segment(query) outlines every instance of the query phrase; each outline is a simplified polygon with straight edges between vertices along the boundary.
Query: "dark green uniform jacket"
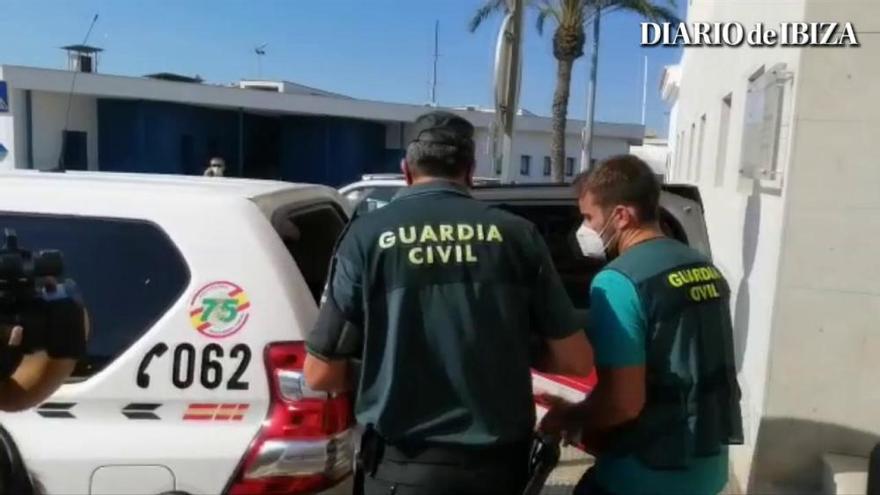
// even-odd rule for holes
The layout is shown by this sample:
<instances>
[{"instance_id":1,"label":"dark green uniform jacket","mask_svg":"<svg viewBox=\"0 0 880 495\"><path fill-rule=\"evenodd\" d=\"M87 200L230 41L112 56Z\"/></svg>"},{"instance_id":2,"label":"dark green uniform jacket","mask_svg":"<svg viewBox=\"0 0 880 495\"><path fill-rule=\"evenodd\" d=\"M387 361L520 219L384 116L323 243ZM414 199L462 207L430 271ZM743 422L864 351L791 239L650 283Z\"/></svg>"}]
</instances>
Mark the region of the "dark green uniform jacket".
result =
<instances>
[{"instance_id":1,"label":"dark green uniform jacket","mask_svg":"<svg viewBox=\"0 0 880 495\"><path fill-rule=\"evenodd\" d=\"M535 333L543 338L563 338L578 329L568 294L564 291L545 244L532 223L471 198L466 190L447 181L438 181L403 189L388 206L355 219L339 244L319 320L307 341L309 352L322 359L363 358L355 411L360 424L370 424L391 444L423 443L483 446L520 442L530 438L535 419L531 390L529 340Z\"/></svg>"},{"instance_id":2,"label":"dark green uniform jacket","mask_svg":"<svg viewBox=\"0 0 880 495\"><path fill-rule=\"evenodd\" d=\"M634 246L605 267L623 274L633 283L643 309L647 326L645 338L646 404L639 418L621 432L612 448L622 454L636 454L647 466L657 469L686 469L691 458L718 455L724 445L743 443L740 404L740 390L737 383L729 302L730 291L726 280L705 256L681 243L670 239L656 239Z\"/></svg>"}]
</instances>

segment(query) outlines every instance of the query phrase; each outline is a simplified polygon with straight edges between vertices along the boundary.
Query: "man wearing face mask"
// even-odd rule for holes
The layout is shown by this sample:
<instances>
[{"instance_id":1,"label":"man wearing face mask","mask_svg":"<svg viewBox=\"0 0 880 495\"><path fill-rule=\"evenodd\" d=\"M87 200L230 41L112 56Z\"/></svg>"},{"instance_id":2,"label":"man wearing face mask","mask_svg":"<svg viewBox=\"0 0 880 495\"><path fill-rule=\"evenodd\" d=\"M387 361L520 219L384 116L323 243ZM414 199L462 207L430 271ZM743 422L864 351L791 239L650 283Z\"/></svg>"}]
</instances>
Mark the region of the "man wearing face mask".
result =
<instances>
[{"instance_id":1,"label":"man wearing face mask","mask_svg":"<svg viewBox=\"0 0 880 495\"><path fill-rule=\"evenodd\" d=\"M551 373L587 376L592 368L592 352L536 226L521 218L471 198L469 192L475 164L473 126L463 118L447 112L431 112L417 118L402 167L409 185L386 206L355 218L338 244L316 326L307 338L306 381L312 389L334 391L357 388L356 412L358 423L366 428L359 461L366 494L518 494L525 489L535 418L529 365ZM543 340L545 352L533 363L530 358L531 337ZM349 379L351 359L362 361L358 378Z\"/></svg>"},{"instance_id":2,"label":"man wearing face mask","mask_svg":"<svg viewBox=\"0 0 880 495\"><path fill-rule=\"evenodd\" d=\"M596 456L595 466L582 477L574 493L616 495L669 493L718 494L726 485L728 473L728 445L742 443L743 438L729 308L729 287L708 258L684 244L664 236L659 225L660 186L650 167L633 155L611 157L575 182L584 221L576 236L585 255L611 259L591 283L588 334L594 349L599 384L586 401L572 405L558 399L541 424L544 431L578 437Z\"/></svg>"}]
</instances>

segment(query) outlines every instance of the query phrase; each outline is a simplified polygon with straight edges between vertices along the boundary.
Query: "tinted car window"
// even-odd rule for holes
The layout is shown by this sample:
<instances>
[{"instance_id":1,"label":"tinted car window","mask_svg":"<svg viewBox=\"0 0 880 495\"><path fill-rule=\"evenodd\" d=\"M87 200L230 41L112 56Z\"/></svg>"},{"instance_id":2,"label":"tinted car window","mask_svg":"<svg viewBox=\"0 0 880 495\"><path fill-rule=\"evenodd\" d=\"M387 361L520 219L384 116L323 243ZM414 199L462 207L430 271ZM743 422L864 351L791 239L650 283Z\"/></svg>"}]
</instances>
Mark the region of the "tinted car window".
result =
<instances>
[{"instance_id":1,"label":"tinted car window","mask_svg":"<svg viewBox=\"0 0 880 495\"><path fill-rule=\"evenodd\" d=\"M570 202L553 204L536 204L499 203L500 207L529 220L535 224L547 244L564 285L576 308L585 309L589 307L589 287L593 277L605 264L583 257L580 253L574 235L583 219L573 198ZM346 197L356 206L357 213L361 214L383 206L401 189L397 186L378 186L364 188L349 192ZM666 235L688 244L684 230L667 210L661 210L660 226Z\"/></svg>"},{"instance_id":2,"label":"tinted car window","mask_svg":"<svg viewBox=\"0 0 880 495\"><path fill-rule=\"evenodd\" d=\"M394 196L403 186L377 186L350 192L347 197L355 207L358 214L360 214L380 208L388 204Z\"/></svg>"},{"instance_id":3,"label":"tinted car window","mask_svg":"<svg viewBox=\"0 0 880 495\"><path fill-rule=\"evenodd\" d=\"M273 222L278 233L296 263L316 302L320 299L326 280L336 241L344 228L346 221L345 216L332 204L309 207L304 209L282 210L273 217Z\"/></svg>"},{"instance_id":4,"label":"tinted car window","mask_svg":"<svg viewBox=\"0 0 880 495\"><path fill-rule=\"evenodd\" d=\"M63 255L65 272L64 276L75 280L80 289L90 316L91 331L86 358L75 373L78 377L88 376L100 370L120 355L153 325L183 293L189 282L190 274L186 263L176 247L164 232L154 224L144 222L83 217L31 215L0 213L0 228L13 228L18 235L20 246L27 249L59 249Z\"/></svg>"},{"instance_id":5,"label":"tinted car window","mask_svg":"<svg viewBox=\"0 0 880 495\"><path fill-rule=\"evenodd\" d=\"M500 207L531 221L545 240L555 265L565 287L575 307L581 309L587 308L589 303L589 286L593 277L602 267L603 263L586 258L580 254L573 234L583 220L576 205L531 205L501 204Z\"/></svg>"},{"instance_id":6,"label":"tinted car window","mask_svg":"<svg viewBox=\"0 0 880 495\"><path fill-rule=\"evenodd\" d=\"M575 307L581 309L589 308L589 287L593 278L605 264L585 257L581 254L575 238L575 232L583 220L576 204L536 205L520 205L507 203L498 206L533 222L547 244L556 268ZM687 239L681 227L670 214L664 210L661 214L660 225L666 235L686 243Z\"/></svg>"}]
</instances>

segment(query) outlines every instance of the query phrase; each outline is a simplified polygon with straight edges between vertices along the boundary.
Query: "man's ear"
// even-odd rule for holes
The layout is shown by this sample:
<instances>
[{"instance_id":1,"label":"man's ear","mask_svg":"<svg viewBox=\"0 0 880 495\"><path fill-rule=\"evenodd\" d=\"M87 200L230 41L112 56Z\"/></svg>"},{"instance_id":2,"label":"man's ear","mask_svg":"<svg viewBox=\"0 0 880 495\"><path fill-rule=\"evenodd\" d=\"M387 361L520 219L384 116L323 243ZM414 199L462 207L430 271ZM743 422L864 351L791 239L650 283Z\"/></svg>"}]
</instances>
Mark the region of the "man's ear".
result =
<instances>
[{"instance_id":1,"label":"man's ear","mask_svg":"<svg viewBox=\"0 0 880 495\"><path fill-rule=\"evenodd\" d=\"M632 228L639 226L641 221L639 217L638 213L635 207L631 206L622 206L622 211L626 213L620 216L620 220L618 220L618 229Z\"/></svg>"},{"instance_id":2,"label":"man's ear","mask_svg":"<svg viewBox=\"0 0 880 495\"><path fill-rule=\"evenodd\" d=\"M411 171L408 164L405 158L401 160L400 167L405 179L407 185L412 185L413 179Z\"/></svg>"},{"instance_id":3,"label":"man's ear","mask_svg":"<svg viewBox=\"0 0 880 495\"><path fill-rule=\"evenodd\" d=\"M477 162L473 161L468 168L466 175L466 183L469 188L474 188L474 180L473 180L476 168L476 163Z\"/></svg>"}]
</instances>

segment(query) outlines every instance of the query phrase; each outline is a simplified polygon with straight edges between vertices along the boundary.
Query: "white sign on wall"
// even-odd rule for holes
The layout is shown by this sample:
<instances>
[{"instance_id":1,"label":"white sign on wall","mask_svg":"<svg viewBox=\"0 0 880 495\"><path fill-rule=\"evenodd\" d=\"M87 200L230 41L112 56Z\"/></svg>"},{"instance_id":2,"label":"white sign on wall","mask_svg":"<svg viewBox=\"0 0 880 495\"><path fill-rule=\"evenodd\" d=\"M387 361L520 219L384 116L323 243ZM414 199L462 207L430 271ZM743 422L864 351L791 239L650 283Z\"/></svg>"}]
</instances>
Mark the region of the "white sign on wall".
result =
<instances>
[{"instance_id":1,"label":"white sign on wall","mask_svg":"<svg viewBox=\"0 0 880 495\"><path fill-rule=\"evenodd\" d=\"M779 166L782 117L787 75L784 71L784 64L780 64L750 80L745 105L745 122L743 134L740 172L743 176L754 179L769 180L777 179L781 172Z\"/></svg>"}]
</instances>

